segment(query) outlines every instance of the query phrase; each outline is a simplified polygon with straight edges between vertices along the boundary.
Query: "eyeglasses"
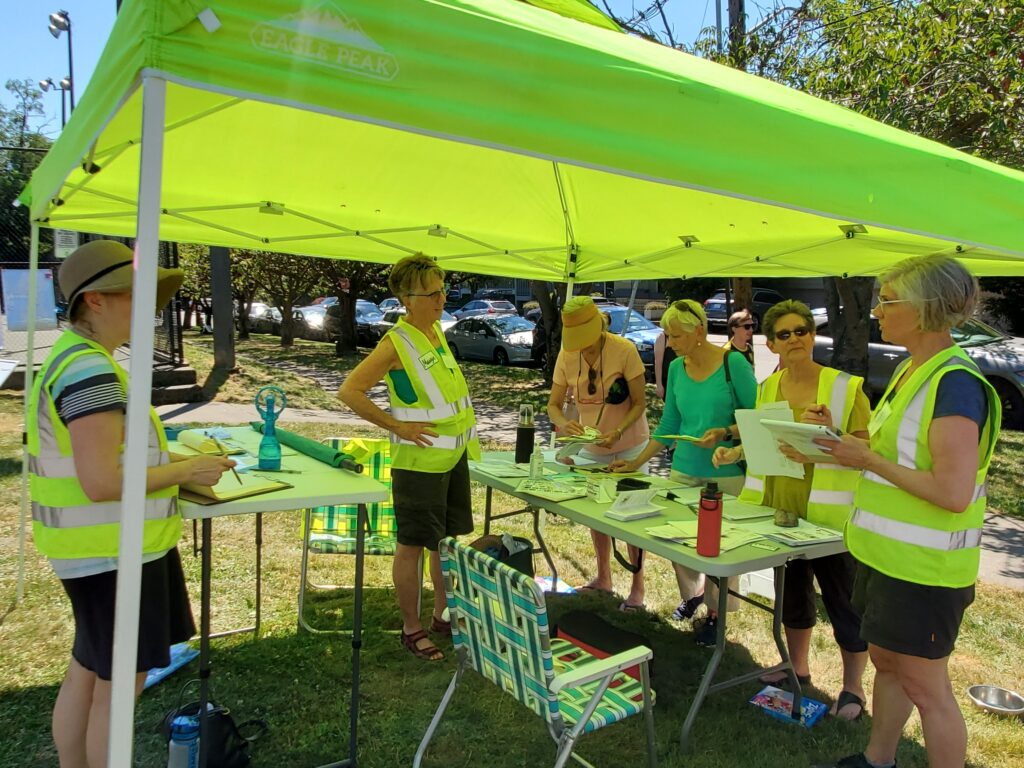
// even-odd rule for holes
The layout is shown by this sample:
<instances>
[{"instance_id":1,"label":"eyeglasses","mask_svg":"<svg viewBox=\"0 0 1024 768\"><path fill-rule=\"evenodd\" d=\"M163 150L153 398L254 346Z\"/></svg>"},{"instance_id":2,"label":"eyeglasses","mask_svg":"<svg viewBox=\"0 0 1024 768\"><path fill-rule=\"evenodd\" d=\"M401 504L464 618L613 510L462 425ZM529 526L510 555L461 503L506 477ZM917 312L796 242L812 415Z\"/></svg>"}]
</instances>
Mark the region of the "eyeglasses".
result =
<instances>
[{"instance_id":1,"label":"eyeglasses","mask_svg":"<svg viewBox=\"0 0 1024 768\"><path fill-rule=\"evenodd\" d=\"M433 292L424 294L410 293L406 294L407 297L420 297L425 298L429 300L435 301L439 298L443 297L447 294L443 291L439 290Z\"/></svg>"},{"instance_id":2,"label":"eyeglasses","mask_svg":"<svg viewBox=\"0 0 1024 768\"><path fill-rule=\"evenodd\" d=\"M893 304L910 302L910 299L881 299L880 297L876 297L872 303L872 309L880 309L884 311L887 306Z\"/></svg>"},{"instance_id":3,"label":"eyeglasses","mask_svg":"<svg viewBox=\"0 0 1024 768\"><path fill-rule=\"evenodd\" d=\"M806 326L791 330L785 330L775 333L775 339L783 341L786 341L794 335L801 338L807 336L811 331Z\"/></svg>"},{"instance_id":4,"label":"eyeglasses","mask_svg":"<svg viewBox=\"0 0 1024 768\"><path fill-rule=\"evenodd\" d=\"M741 328L747 330L754 330L754 323L746 323L738 325L732 327L737 328Z\"/></svg>"}]
</instances>

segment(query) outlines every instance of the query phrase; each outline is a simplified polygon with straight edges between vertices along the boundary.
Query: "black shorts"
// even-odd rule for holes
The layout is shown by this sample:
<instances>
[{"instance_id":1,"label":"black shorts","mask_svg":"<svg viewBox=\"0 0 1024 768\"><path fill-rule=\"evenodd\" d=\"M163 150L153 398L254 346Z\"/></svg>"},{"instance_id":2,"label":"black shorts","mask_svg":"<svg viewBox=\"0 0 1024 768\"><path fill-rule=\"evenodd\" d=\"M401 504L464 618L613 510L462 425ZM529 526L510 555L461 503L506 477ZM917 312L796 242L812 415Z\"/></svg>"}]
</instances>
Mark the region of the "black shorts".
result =
<instances>
[{"instance_id":1,"label":"black shorts","mask_svg":"<svg viewBox=\"0 0 1024 768\"><path fill-rule=\"evenodd\" d=\"M457 536L473 532L473 523L469 473L467 456L464 452L456 465L448 472L432 473L392 468L391 473L393 499L397 529L397 539L400 544L411 546L420 546L432 551L437 550L439 541L447 536Z\"/></svg>"},{"instance_id":2,"label":"black shorts","mask_svg":"<svg viewBox=\"0 0 1024 768\"><path fill-rule=\"evenodd\" d=\"M835 555L808 560L791 560L786 565L783 604L783 624L790 629L809 629L815 625L817 617L814 583L815 577L821 590L822 600L832 626L834 638L839 647L849 652L865 652L868 644L861 638L861 613L851 603L858 562L848 553L840 553Z\"/></svg>"},{"instance_id":3,"label":"black shorts","mask_svg":"<svg viewBox=\"0 0 1024 768\"><path fill-rule=\"evenodd\" d=\"M974 601L975 585L956 588L923 585L890 577L860 562L854 587L853 603L862 613L861 637L868 642L893 652L929 659L942 659L952 654L965 610Z\"/></svg>"},{"instance_id":4,"label":"black shorts","mask_svg":"<svg viewBox=\"0 0 1024 768\"><path fill-rule=\"evenodd\" d=\"M137 673L166 666L170 663L170 645L190 639L196 633L177 547L159 559L142 565L142 572ZM110 680L111 674L117 570L61 581L71 601L75 622L75 634L72 656L81 666L93 672L102 680Z\"/></svg>"}]
</instances>

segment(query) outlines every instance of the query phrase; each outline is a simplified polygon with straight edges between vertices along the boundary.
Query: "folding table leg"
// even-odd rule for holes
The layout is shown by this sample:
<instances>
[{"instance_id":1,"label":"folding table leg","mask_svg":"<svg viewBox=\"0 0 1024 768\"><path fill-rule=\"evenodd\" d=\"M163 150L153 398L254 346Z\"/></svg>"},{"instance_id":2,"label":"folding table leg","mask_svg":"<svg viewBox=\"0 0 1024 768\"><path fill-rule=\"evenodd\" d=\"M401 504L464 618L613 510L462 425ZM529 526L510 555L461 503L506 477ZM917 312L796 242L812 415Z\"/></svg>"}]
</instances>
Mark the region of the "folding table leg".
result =
<instances>
[{"instance_id":1,"label":"folding table leg","mask_svg":"<svg viewBox=\"0 0 1024 768\"><path fill-rule=\"evenodd\" d=\"M802 701L802 694L798 678L793 667L783 635L782 620L785 573L785 564L774 567L774 582L775 596L773 614L773 637L780 655L782 668L786 671L791 689L793 693L793 705L791 711L791 717L796 720L800 720L800 712Z\"/></svg>"},{"instance_id":2,"label":"folding table leg","mask_svg":"<svg viewBox=\"0 0 1024 768\"><path fill-rule=\"evenodd\" d=\"M217 638L243 633L252 632L255 640L259 636L261 616L262 558L262 513L257 513L255 517L255 543L256 555L255 608L255 621L253 625L211 633L210 637Z\"/></svg>"},{"instance_id":3,"label":"folding table leg","mask_svg":"<svg viewBox=\"0 0 1024 768\"><path fill-rule=\"evenodd\" d=\"M704 699L708 693L720 662L724 654L728 608L729 584L729 577L718 577L719 596L716 645L701 680L698 690L690 707L683 725L680 737L680 748L685 751L687 747L688 737Z\"/></svg>"},{"instance_id":4,"label":"folding table leg","mask_svg":"<svg viewBox=\"0 0 1024 768\"><path fill-rule=\"evenodd\" d=\"M206 768L208 757L208 723L206 715L209 692L210 663L209 654L210 624L210 591L212 522L211 518L203 518L201 524L201 599L199 671L200 681L200 734L198 764L199 768Z\"/></svg>"}]
</instances>

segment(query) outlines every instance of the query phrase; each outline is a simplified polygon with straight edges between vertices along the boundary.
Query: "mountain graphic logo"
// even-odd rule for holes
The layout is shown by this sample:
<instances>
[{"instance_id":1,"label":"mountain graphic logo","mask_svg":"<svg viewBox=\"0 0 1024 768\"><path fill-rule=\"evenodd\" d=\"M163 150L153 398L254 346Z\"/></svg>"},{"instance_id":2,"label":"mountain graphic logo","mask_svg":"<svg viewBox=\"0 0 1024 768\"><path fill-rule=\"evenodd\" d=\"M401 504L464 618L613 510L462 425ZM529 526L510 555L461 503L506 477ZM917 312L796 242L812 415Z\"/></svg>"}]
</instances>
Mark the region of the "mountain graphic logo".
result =
<instances>
[{"instance_id":1,"label":"mountain graphic logo","mask_svg":"<svg viewBox=\"0 0 1024 768\"><path fill-rule=\"evenodd\" d=\"M367 35L356 20L349 17L331 2L324 2L272 21L262 22L253 27L251 34L252 43L258 49L291 58L302 59L331 68L381 80L393 80L399 71L396 59Z\"/></svg>"}]
</instances>

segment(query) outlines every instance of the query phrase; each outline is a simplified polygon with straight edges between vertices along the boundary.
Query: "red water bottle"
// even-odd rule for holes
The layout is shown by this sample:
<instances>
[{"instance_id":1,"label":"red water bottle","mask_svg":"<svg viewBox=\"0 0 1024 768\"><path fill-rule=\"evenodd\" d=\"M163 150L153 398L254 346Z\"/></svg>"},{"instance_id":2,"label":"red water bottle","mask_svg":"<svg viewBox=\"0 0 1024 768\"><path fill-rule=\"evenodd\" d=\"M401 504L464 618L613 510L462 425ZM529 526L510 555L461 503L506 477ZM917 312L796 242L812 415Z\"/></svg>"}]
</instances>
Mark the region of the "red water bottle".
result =
<instances>
[{"instance_id":1,"label":"red water bottle","mask_svg":"<svg viewBox=\"0 0 1024 768\"><path fill-rule=\"evenodd\" d=\"M698 515L697 541L696 550L699 555L706 557L717 557L720 553L722 516L722 493L718 489L716 482L709 482L706 487L701 493Z\"/></svg>"}]
</instances>

